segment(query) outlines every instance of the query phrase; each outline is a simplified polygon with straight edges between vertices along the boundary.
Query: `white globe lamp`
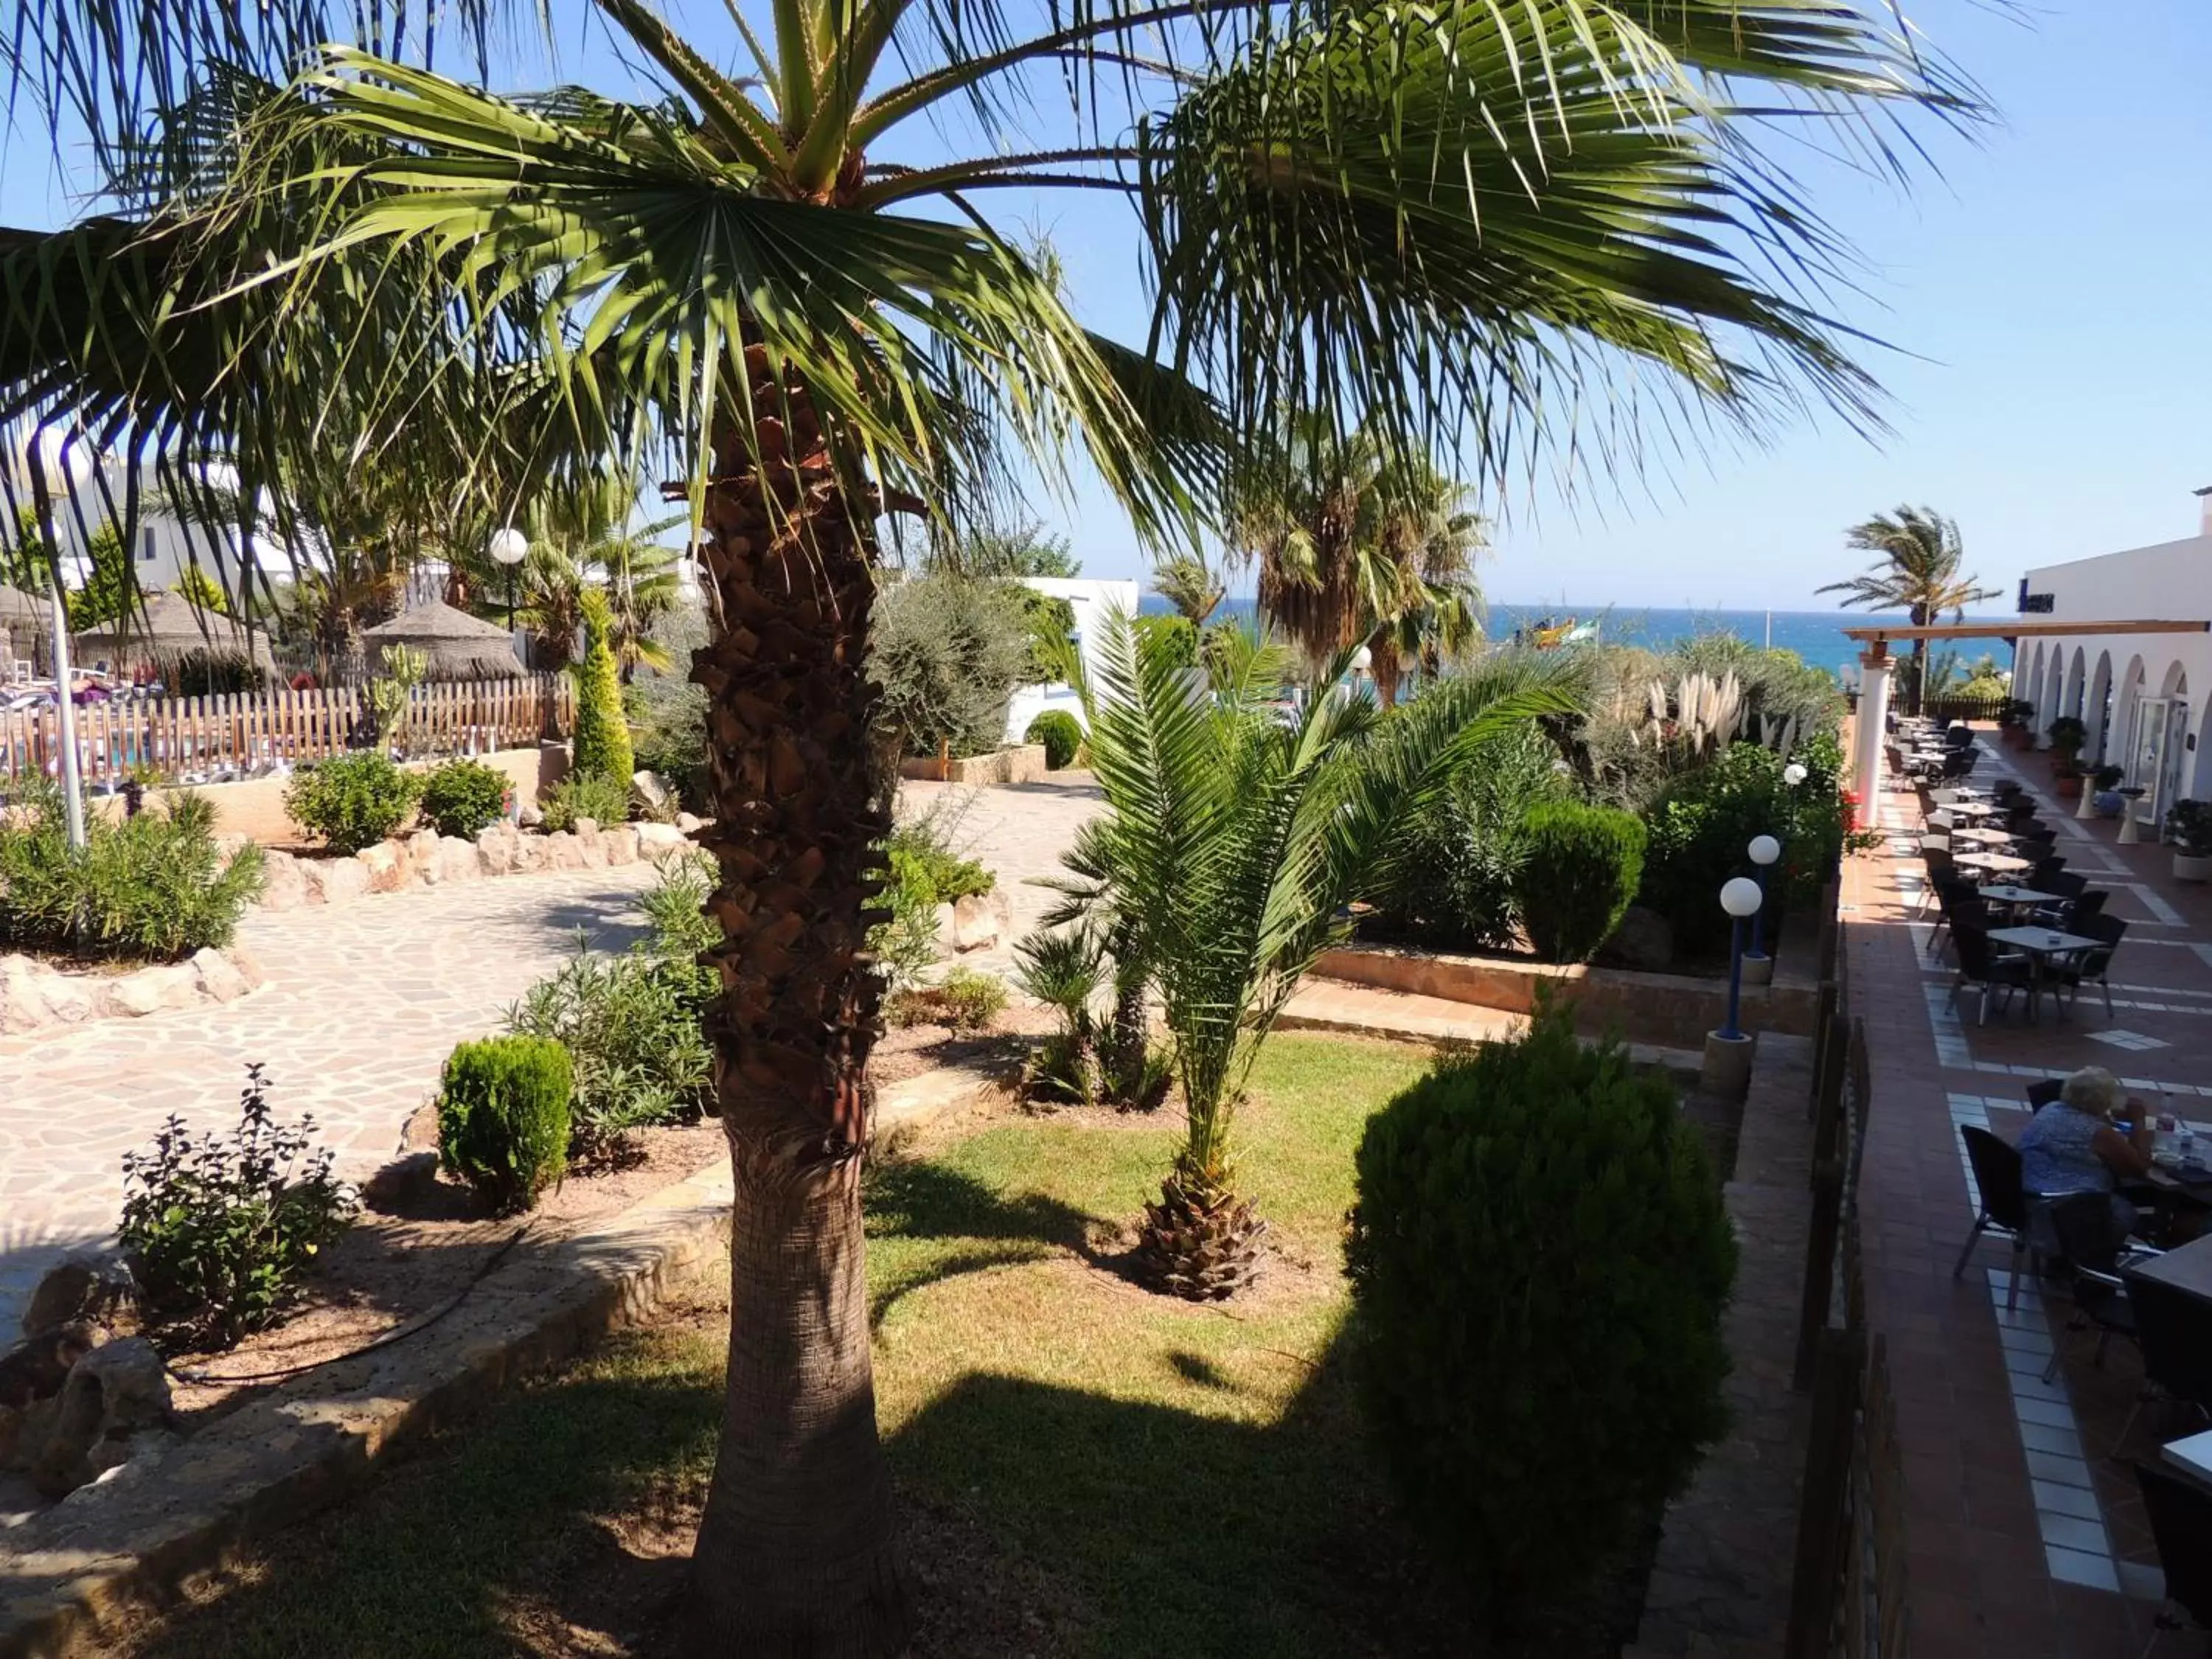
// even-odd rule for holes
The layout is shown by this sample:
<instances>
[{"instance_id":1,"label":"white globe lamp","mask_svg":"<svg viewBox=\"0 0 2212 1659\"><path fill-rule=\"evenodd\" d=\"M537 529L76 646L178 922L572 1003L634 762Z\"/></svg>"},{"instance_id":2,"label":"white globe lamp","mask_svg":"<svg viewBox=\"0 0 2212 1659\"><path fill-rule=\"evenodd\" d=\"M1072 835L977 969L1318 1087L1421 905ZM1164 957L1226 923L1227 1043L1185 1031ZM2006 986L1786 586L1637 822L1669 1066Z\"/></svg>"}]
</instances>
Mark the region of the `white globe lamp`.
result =
<instances>
[{"instance_id":1,"label":"white globe lamp","mask_svg":"<svg viewBox=\"0 0 2212 1659\"><path fill-rule=\"evenodd\" d=\"M508 624L511 636L515 629L515 569L527 555L530 544L525 533L510 525L494 532L488 544L489 556L507 571Z\"/></svg>"},{"instance_id":2,"label":"white globe lamp","mask_svg":"<svg viewBox=\"0 0 2212 1659\"><path fill-rule=\"evenodd\" d=\"M1793 788L1802 785L1808 775L1808 770L1802 763L1791 763L1784 768L1783 775L1785 784Z\"/></svg>"}]
</instances>

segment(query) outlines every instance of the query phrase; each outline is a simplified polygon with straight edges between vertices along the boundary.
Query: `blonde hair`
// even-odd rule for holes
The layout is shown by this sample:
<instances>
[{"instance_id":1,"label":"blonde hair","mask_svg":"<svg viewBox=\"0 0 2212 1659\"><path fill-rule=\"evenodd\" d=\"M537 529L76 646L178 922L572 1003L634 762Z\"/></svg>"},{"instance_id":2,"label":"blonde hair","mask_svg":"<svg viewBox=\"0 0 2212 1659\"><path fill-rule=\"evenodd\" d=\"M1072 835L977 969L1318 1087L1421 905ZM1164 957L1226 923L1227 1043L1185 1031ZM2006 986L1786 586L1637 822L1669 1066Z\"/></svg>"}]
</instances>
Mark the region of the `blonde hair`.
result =
<instances>
[{"instance_id":1,"label":"blonde hair","mask_svg":"<svg viewBox=\"0 0 2212 1659\"><path fill-rule=\"evenodd\" d=\"M2059 1098L2067 1106L2102 1117L2110 1117L2125 1101L2120 1081L2109 1071L2102 1067L2090 1066L2077 1070L2064 1081Z\"/></svg>"}]
</instances>

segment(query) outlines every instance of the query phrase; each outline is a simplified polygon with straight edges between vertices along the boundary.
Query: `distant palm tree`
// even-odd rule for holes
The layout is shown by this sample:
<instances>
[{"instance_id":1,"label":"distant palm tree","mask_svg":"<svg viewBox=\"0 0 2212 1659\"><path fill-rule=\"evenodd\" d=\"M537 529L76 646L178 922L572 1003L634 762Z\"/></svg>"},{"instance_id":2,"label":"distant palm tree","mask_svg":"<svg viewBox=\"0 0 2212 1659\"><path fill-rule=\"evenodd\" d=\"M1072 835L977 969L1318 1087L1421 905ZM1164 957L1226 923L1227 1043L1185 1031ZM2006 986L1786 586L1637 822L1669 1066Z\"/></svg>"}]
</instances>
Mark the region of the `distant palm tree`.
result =
<instances>
[{"instance_id":1,"label":"distant palm tree","mask_svg":"<svg viewBox=\"0 0 2212 1659\"><path fill-rule=\"evenodd\" d=\"M1404 662L1409 657L1431 664L1463 648L1478 630L1482 607L1471 563L1482 542L1480 518L1466 508L1464 489L1420 456L1394 453L1376 433L1361 429L1340 438L1328 424L1308 415L1289 419L1278 453L1247 471L1234 486L1230 516L1231 551L1257 564L1259 609L1316 665L1362 643L1370 647L1379 699L1394 703Z\"/></svg>"},{"instance_id":2,"label":"distant palm tree","mask_svg":"<svg viewBox=\"0 0 2212 1659\"><path fill-rule=\"evenodd\" d=\"M1881 557L1867 573L1816 590L1844 594L1843 605L1879 611L1905 611L1914 626L1928 626L1948 611L1956 622L1968 604L1998 596L2002 590L1980 586L1973 576L1961 574L1963 544L1956 522L1930 507L1900 505L1891 513L1877 514L1846 531L1847 544L1855 549L1875 552ZM1926 639L1915 640L1909 677L1911 703L1915 714L1921 708L1928 659Z\"/></svg>"},{"instance_id":3,"label":"distant palm tree","mask_svg":"<svg viewBox=\"0 0 2212 1659\"><path fill-rule=\"evenodd\" d=\"M1154 568L1152 592L1169 600L1178 614L1202 628L1225 596L1224 586L1202 557L1187 554L1169 558Z\"/></svg>"}]
</instances>

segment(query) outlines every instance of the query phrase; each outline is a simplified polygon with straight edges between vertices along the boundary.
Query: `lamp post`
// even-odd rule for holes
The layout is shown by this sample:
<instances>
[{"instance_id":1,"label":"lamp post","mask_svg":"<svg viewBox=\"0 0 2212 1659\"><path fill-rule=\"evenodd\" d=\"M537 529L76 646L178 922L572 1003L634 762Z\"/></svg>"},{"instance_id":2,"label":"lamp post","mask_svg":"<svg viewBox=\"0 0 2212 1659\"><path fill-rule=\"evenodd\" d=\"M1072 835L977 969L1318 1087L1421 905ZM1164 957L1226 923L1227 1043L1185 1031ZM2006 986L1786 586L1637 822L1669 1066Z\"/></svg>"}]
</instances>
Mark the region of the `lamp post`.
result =
<instances>
[{"instance_id":1,"label":"lamp post","mask_svg":"<svg viewBox=\"0 0 2212 1659\"><path fill-rule=\"evenodd\" d=\"M489 538L488 550L491 557L507 571L507 616L510 635L515 631L516 590L517 568L529 550L529 541L525 534L510 525L497 531Z\"/></svg>"},{"instance_id":2,"label":"lamp post","mask_svg":"<svg viewBox=\"0 0 2212 1659\"><path fill-rule=\"evenodd\" d=\"M1759 893L1759 904L1753 914L1751 945L1744 958L1753 984L1771 982L1773 963L1764 947L1764 918L1770 868L1779 860L1783 849L1779 840L1770 835L1759 835L1747 844L1747 854L1754 866L1754 879Z\"/></svg>"},{"instance_id":3,"label":"lamp post","mask_svg":"<svg viewBox=\"0 0 2212 1659\"><path fill-rule=\"evenodd\" d=\"M86 845L81 757L78 750L72 693L73 672L66 599L52 525L52 501L57 491L70 489L90 476L93 463L73 434L62 437L58 451L40 441L49 434L40 429L23 450L26 470L33 474L33 485L42 533L58 554L49 576L51 658L57 693L60 780L64 795L65 833L70 845L79 848Z\"/></svg>"},{"instance_id":4,"label":"lamp post","mask_svg":"<svg viewBox=\"0 0 2212 1659\"><path fill-rule=\"evenodd\" d=\"M1741 1030L1740 1009L1746 920L1759 913L1763 897L1758 884L1749 878L1735 877L1723 884L1719 894L1721 906L1732 920L1730 966L1726 1015L1722 1029L1707 1033L1700 1084L1707 1093L1726 1099L1741 1100L1747 1095L1753 1040Z\"/></svg>"}]
</instances>

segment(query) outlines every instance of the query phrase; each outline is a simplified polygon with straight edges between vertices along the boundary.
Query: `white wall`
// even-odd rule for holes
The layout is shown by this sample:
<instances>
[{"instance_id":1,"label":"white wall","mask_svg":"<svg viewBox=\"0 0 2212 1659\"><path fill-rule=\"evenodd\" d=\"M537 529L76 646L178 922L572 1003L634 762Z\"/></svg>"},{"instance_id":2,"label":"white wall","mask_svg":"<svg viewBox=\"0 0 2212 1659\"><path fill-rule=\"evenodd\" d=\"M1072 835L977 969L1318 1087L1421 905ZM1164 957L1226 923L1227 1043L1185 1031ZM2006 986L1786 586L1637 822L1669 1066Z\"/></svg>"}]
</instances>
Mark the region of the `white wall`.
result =
<instances>
[{"instance_id":1,"label":"white wall","mask_svg":"<svg viewBox=\"0 0 2212 1659\"><path fill-rule=\"evenodd\" d=\"M2036 703L2035 727L2039 732L2061 714L2076 714L2090 728L2083 759L2126 766L2129 783L2142 783L2158 792L2144 802L2145 824L2178 798L2212 799L2212 745L2203 736L2212 720L2212 635L2204 632L2139 635L2100 634L2098 620L2212 621L2212 534L2198 536L2031 570L2027 576L2028 592L2052 595L2053 610L2031 621L2081 623L2079 631L2046 639L2022 638L2015 654L2014 696ZM2176 691L2185 713L2171 716L2164 734L2178 738L2179 768L2162 763L2156 777L2147 775L2148 722L2140 718L2144 702Z\"/></svg>"},{"instance_id":2,"label":"white wall","mask_svg":"<svg viewBox=\"0 0 2212 1659\"><path fill-rule=\"evenodd\" d=\"M237 554L238 535L235 526L188 526L163 502L151 468L142 468L130 551L139 589L149 593L173 587L194 562L218 584L234 592L238 581ZM64 558L74 567L75 580L82 580L89 563L85 528L96 533L108 520L103 502L112 501L118 531L130 497L126 465L112 456L100 461L106 494L89 480L78 488L83 525L68 501L57 498L52 507L54 529ZM289 580L291 565L282 544L257 535L251 539L254 564L276 581ZM221 488L235 486L236 475L230 467L218 464L206 469L210 481Z\"/></svg>"},{"instance_id":3,"label":"white wall","mask_svg":"<svg viewBox=\"0 0 2212 1659\"><path fill-rule=\"evenodd\" d=\"M1099 671L1097 654L1108 615L1117 609L1133 617L1137 614L1140 594L1139 584L1133 580L1027 578L1023 585L1048 596L1067 600L1074 613L1074 635L1085 674L1095 681ZM1009 710L1007 741L1018 741L1036 716L1048 708L1066 709L1083 726L1084 718L1079 700L1070 686L1058 684L1018 689Z\"/></svg>"}]
</instances>

